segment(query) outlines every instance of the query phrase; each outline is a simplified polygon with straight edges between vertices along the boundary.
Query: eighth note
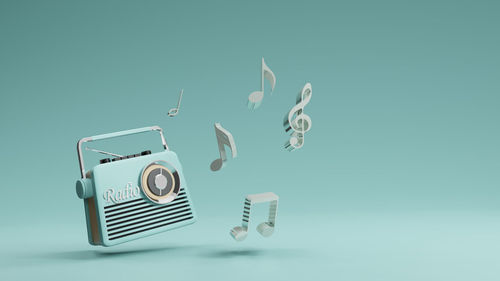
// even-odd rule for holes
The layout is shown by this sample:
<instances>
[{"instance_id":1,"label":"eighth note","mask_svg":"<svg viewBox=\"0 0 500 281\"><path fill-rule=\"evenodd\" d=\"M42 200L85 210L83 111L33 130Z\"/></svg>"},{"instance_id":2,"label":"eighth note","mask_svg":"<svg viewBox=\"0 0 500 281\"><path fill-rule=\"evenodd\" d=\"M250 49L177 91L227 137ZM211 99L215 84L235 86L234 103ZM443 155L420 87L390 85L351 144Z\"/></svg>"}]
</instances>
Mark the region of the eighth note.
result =
<instances>
[{"instance_id":1,"label":"eighth note","mask_svg":"<svg viewBox=\"0 0 500 281\"><path fill-rule=\"evenodd\" d=\"M212 171L217 171L221 169L224 165L227 159L226 151L224 145L227 145L231 151L232 158L236 158L237 154L237 151L234 139L231 133L222 127L219 123L215 123L214 128L215 126L215 131L219 150L220 158L216 159L211 163L210 167Z\"/></svg>"},{"instance_id":2,"label":"eighth note","mask_svg":"<svg viewBox=\"0 0 500 281\"><path fill-rule=\"evenodd\" d=\"M180 94L177 106L176 108L173 108L168 111L168 115L169 117L173 117L177 115L179 111L180 107L183 94L183 88L180 93Z\"/></svg>"},{"instance_id":3,"label":"eighth note","mask_svg":"<svg viewBox=\"0 0 500 281\"><path fill-rule=\"evenodd\" d=\"M248 98L248 102L247 105L249 109L255 109L259 107L263 99L264 95L264 78L268 79L271 85L271 92L273 91L276 83L276 78L274 74L271 70L266 64L264 60L264 58L262 58L261 73L261 89L260 91L256 91L250 94Z\"/></svg>"},{"instance_id":4,"label":"eighth note","mask_svg":"<svg viewBox=\"0 0 500 281\"><path fill-rule=\"evenodd\" d=\"M277 210L279 197L272 192L268 192L259 194L247 195L245 200L244 207L242 222L242 226L236 226L231 230L230 235L237 241L243 241L247 237L250 218L250 211L253 204L261 203L270 202L269 213L268 221L262 223L258 225L257 230L263 237L268 237L272 235L274 231L276 220L277 214Z\"/></svg>"}]
</instances>

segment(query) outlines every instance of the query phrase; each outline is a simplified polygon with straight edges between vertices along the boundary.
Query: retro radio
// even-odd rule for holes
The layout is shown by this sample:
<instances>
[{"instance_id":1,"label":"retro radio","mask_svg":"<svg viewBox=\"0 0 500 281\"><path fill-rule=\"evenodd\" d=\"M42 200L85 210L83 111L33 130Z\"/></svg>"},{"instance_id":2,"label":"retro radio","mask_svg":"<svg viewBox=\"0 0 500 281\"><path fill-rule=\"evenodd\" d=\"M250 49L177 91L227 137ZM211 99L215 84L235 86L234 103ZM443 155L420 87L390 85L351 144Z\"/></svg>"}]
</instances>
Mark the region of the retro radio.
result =
<instances>
[{"instance_id":1,"label":"retro radio","mask_svg":"<svg viewBox=\"0 0 500 281\"><path fill-rule=\"evenodd\" d=\"M196 218L180 162L176 154L168 148L161 127L154 126L83 138L78 142L77 149L82 179L76 181L76 191L79 198L83 199L86 217L88 238L90 244L95 245L110 246L195 223ZM165 151L155 153L146 150L138 154L102 159L99 164L87 171L85 170L82 152L83 143L147 132L158 131Z\"/></svg>"}]
</instances>

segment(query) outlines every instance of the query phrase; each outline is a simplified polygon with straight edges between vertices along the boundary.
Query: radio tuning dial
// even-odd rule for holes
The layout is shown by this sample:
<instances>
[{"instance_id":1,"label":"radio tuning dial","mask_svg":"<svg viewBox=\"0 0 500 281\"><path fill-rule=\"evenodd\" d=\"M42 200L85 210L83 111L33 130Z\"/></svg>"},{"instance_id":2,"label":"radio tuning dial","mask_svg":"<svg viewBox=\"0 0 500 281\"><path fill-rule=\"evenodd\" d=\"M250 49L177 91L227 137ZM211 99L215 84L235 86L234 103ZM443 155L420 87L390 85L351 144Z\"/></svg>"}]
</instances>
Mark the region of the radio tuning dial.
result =
<instances>
[{"instance_id":1,"label":"radio tuning dial","mask_svg":"<svg viewBox=\"0 0 500 281\"><path fill-rule=\"evenodd\" d=\"M179 192L181 183L179 175L176 169L168 163L163 161L158 161L150 164L144 169L141 175L141 187L145 195L152 201L159 204L165 204L174 200Z\"/></svg>"}]
</instances>

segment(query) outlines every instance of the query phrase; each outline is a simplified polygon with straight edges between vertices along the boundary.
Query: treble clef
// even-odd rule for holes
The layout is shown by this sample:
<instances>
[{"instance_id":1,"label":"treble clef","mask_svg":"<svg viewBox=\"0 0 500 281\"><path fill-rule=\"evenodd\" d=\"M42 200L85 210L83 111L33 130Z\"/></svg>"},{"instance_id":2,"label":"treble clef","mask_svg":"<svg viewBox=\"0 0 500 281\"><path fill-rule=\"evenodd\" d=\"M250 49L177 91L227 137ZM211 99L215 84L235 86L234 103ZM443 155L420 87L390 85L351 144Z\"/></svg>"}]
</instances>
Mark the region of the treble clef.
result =
<instances>
[{"instance_id":1,"label":"treble clef","mask_svg":"<svg viewBox=\"0 0 500 281\"><path fill-rule=\"evenodd\" d=\"M312 94L312 84L307 82L297 97L296 103L285 117L283 124L286 132L289 133L292 131L290 139L285 143L285 147L289 152L302 147L304 143L304 136L306 132L310 130L312 125L312 121L310 117L304 113L303 108L310 102Z\"/></svg>"}]
</instances>

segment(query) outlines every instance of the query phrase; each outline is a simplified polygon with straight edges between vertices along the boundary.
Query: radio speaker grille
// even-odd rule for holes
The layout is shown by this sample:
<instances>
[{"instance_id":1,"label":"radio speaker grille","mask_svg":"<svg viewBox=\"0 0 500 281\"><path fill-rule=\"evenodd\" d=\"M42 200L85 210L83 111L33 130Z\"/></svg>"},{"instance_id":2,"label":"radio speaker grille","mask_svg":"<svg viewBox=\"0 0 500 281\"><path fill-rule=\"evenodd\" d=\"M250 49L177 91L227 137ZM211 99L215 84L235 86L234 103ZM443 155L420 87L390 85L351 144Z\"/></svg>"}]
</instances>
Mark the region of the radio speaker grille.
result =
<instances>
[{"instance_id":1,"label":"radio speaker grille","mask_svg":"<svg viewBox=\"0 0 500 281\"><path fill-rule=\"evenodd\" d=\"M146 199L141 198L104 207L108 238L110 240L114 240L158 228L188 220L193 218L192 212L186 192L181 188L179 193L175 200L165 205L155 205Z\"/></svg>"}]
</instances>

